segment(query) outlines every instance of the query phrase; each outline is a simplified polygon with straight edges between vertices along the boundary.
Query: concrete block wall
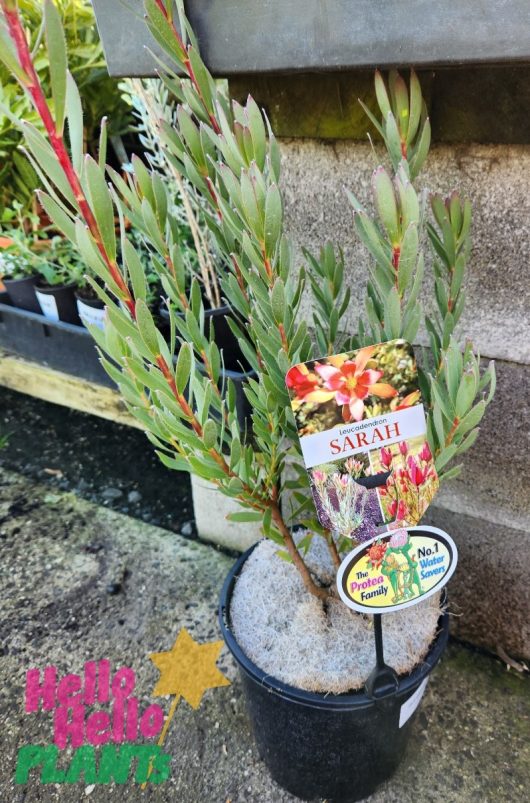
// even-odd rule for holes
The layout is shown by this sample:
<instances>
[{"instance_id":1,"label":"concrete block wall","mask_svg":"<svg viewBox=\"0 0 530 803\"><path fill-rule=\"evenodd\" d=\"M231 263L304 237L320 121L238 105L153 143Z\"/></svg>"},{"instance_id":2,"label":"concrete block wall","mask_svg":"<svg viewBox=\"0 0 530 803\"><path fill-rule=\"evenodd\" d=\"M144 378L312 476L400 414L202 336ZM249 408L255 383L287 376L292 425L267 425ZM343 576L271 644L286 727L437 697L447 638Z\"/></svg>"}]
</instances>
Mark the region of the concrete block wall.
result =
<instances>
[{"instance_id":1,"label":"concrete block wall","mask_svg":"<svg viewBox=\"0 0 530 803\"><path fill-rule=\"evenodd\" d=\"M470 338L484 359L495 358L498 375L498 392L484 419L478 443L463 457L464 469L460 478L447 484L437 498L428 520L452 533L461 551L461 563L449 590L458 616L454 616L454 631L462 638L494 651L500 650L515 656L530 658L530 584L526 575L530 567L530 493L528 459L530 449L530 145L435 145L417 185L448 194L454 188L469 196L474 206L473 247L466 284L467 307L459 330L463 339ZM347 280L353 295L347 322L350 331L354 331L365 293L368 254L356 238L345 188L351 189L363 203L370 204L370 175L379 162L368 144L345 140L282 139L283 187L288 229L296 244L316 251L327 239L344 248ZM310 297L305 298L304 314L310 318ZM428 290L423 301L430 303ZM417 341L427 343L424 334Z\"/></svg>"}]
</instances>

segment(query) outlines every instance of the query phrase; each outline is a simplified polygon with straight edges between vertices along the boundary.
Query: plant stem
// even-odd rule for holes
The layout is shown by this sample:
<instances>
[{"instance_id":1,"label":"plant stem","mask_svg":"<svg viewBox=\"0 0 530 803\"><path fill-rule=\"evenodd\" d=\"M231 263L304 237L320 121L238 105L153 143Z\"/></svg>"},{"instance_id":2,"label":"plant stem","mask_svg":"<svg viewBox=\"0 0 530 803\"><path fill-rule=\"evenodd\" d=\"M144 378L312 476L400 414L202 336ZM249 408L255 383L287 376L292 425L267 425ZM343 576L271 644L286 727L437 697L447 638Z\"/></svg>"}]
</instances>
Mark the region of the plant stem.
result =
<instances>
[{"instance_id":1,"label":"plant stem","mask_svg":"<svg viewBox=\"0 0 530 803\"><path fill-rule=\"evenodd\" d=\"M332 532L329 530L325 538L334 564L337 568L341 565L341 561L340 556L335 543Z\"/></svg>"},{"instance_id":2,"label":"plant stem","mask_svg":"<svg viewBox=\"0 0 530 803\"><path fill-rule=\"evenodd\" d=\"M329 589L317 585L314 581L308 569L296 547L290 531L285 523L278 504L275 500L271 502L272 517L284 540L285 546L294 564L301 576L306 589L314 596L324 602L329 598Z\"/></svg>"}]
</instances>

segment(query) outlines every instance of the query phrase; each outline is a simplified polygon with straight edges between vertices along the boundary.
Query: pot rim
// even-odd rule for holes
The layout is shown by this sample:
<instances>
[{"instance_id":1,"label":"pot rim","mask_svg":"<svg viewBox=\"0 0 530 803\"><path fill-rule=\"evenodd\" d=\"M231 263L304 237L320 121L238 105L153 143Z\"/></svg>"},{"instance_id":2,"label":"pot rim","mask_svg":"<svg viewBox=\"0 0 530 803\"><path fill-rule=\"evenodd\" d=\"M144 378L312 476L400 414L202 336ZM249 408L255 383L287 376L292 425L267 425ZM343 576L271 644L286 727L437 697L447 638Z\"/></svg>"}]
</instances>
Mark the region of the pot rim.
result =
<instances>
[{"instance_id":1,"label":"pot rim","mask_svg":"<svg viewBox=\"0 0 530 803\"><path fill-rule=\"evenodd\" d=\"M34 285L36 282L37 274L30 274L17 279L11 279L6 276L3 276L2 281L4 285L8 284L10 285L12 284L25 282L32 279Z\"/></svg>"},{"instance_id":2,"label":"pot rim","mask_svg":"<svg viewBox=\"0 0 530 803\"><path fill-rule=\"evenodd\" d=\"M205 318L213 317L217 317L222 315L226 315L231 312L230 305L224 304L219 307L213 308L204 308L204 312ZM158 314L166 320L169 320L169 314L167 306L164 301L161 301L158 307ZM178 316L184 316L185 312L177 311L174 313Z\"/></svg>"},{"instance_id":3,"label":"pot rim","mask_svg":"<svg viewBox=\"0 0 530 803\"><path fill-rule=\"evenodd\" d=\"M42 285L36 284L35 287L36 291L44 294L48 294L52 295L56 292L60 292L66 290L74 290L77 285L74 281L66 284L50 285Z\"/></svg>"},{"instance_id":4,"label":"pot rim","mask_svg":"<svg viewBox=\"0 0 530 803\"><path fill-rule=\"evenodd\" d=\"M231 569L226 578L221 593L218 615L221 632L227 646L242 671L255 682L264 687L271 693L311 708L347 710L373 706L379 703L362 690L338 694L311 692L286 684L261 669L246 656L236 639L231 626L230 615L230 605L235 584L244 564L259 542L257 542L240 556ZM413 669L409 675L399 677L399 684L395 696L400 698L415 690L430 673L440 658L447 644L449 632L449 615L446 607L439 619L437 632L427 654L420 665ZM445 589L442 589L442 605L446 600ZM374 644L374 663L375 661L375 642Z\"/></svg>"},{"instance_id":5,"label":"pot rim","mask_svg":"<svg viewBox=\"0 0 530 803\"><path fill-rule=\"evenodd\" d=\"M93 298L84 297L80 295L78 291L74 291L74 293L76 300L87 306L90 306L95 309L105 309L105 303L99 297Z\"/></svg>"}]
</instances>

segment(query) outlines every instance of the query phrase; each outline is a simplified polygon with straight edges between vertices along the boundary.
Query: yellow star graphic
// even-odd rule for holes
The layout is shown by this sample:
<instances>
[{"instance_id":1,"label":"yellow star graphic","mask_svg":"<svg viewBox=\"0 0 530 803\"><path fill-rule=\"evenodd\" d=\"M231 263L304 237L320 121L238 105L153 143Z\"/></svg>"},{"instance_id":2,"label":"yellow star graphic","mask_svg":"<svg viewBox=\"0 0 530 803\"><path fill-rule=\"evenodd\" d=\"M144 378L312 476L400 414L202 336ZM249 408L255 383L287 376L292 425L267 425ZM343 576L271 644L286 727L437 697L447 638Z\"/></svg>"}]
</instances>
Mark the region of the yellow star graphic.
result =
<instances>
[{"instance_id":1,"label":"yellow star graphic","mask_svg":"<svg viewBox=\"0 0 530 803\"><path fill-rule=\"evenodd\" d=\"M173 646L170 651L148 654L150 658L160 671L161 675L153 691L153 696L175 695L183 697L194 709L198 708L206 690L217 687L230 685L230 682L215 665L223 645L222 641L200 644L193 639L184 627L179 633Z\"/></svg>"}]
</instances>

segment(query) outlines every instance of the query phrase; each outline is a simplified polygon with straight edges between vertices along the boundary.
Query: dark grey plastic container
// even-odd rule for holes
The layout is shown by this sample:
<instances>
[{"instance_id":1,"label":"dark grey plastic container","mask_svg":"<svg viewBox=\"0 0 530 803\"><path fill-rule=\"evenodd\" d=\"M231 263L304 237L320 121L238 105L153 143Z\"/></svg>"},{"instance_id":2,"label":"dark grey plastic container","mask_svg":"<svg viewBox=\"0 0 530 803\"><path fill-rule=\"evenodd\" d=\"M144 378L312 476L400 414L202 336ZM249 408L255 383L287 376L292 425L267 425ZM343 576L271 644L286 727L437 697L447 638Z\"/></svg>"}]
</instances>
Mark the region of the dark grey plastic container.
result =
<instances>
[{"instance_id":1,"label":"dark grey plastic container","mask_svg":"<svg viewBox=\"0 0 530 803\"><path fill-rule=\"evenodd\" d=\"M423 663L408 676L399 678L398 686L385 696L374 699L365 691L336 695L310 693L285 684L262 671L242 651L234 636L230 621L230 605L235 582L254 546L239 558L226 579L221 595L219 617L222 635L239 668L248 710L259 752L274 779L289 792L304 800L322 800L349 803L367 798L382 783L393 775L403 758L417 708L407 721L399 728L401 707L417 692L441 657L447 643L449 626L447 613L441 614L438 633Z\"/></svg>"}]
</instances>

